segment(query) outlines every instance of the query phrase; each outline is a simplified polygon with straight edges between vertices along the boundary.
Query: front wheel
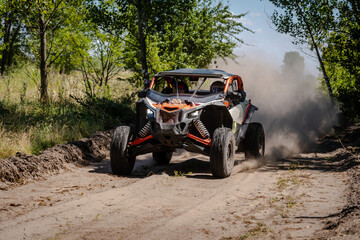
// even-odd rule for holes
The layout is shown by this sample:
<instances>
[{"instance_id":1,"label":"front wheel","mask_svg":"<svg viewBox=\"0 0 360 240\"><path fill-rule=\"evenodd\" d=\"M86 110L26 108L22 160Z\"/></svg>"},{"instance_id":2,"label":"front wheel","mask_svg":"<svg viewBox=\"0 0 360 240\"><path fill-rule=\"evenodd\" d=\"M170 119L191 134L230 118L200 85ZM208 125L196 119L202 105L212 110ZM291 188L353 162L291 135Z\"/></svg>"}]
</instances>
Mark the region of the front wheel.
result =
<instances>
[{"instance_id":1,"label":"front wheel","mask_svg":"<svg viewBox=\"0 0 360 240\"><path fill-rule=\"evenodd\" d=\"M222 127L218 128L214 131L210 152L210 166L212 174L215 177L224 178L229 177L231 173L234 165L235 149L235 141L234 136L231 129Z\"/></svg>"},{"instance_id":2,"label":"front wheel","mask_svg":"<svg viewBox=\"0 0 360 240\"><path fill-rule=\"evenodd\" d=\"M110 160L111 168L114 174L121 175L128 175L132 172L135 162L135 157L129 155L128 143L131 136L131 128L128 126L120 126L115 129L113 138L110 147Z\"/></svg>"},{"instance_id":3,"label":"front wheel","mask_svg":"<svg viewBox=\"0 0 360 240\"><path fill-rule=\"evenodd\" d=\"M260 123L254 122L255 123L250 123L246 132L244 142L244 146L245 158L254 158L258 159L263 157L265 152L265 136L263 127Z\"/></svg>"}]
</instances>

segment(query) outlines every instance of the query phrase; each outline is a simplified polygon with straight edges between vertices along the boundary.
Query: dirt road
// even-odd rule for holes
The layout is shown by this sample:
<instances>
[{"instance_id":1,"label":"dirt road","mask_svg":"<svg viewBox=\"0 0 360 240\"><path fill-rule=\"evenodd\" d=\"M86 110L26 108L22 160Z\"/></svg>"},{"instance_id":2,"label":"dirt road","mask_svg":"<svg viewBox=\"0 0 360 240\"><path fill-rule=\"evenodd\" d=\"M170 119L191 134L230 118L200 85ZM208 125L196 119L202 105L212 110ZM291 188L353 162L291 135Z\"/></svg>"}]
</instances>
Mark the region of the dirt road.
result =
<instances>
[{"instance_id":1,"label":"dirt road","mask_svg":"<svg viewBox=\"0 0 360 240\"><path fill-rule=\"evenodd\" d=\"M244 161L243 156L239 155L233 174L228 179L213 179L208 171L209 164L207 159L198 155L190 155L185 153L176 155L169 166L159 166L154 163L149 154L138 160L133 177L118 177L111 174L108 160L80 168L69 164L66 171L61 174L1 192L0 219L0 239L214 239L276 238L284 238L308 239L324 228L326 222L337 216L345 206L349 179L345 171L331 171L332 158L337 154L317 154L311 153L272 162L260 163L252 160Z\"/></svg>"}]
</instances>

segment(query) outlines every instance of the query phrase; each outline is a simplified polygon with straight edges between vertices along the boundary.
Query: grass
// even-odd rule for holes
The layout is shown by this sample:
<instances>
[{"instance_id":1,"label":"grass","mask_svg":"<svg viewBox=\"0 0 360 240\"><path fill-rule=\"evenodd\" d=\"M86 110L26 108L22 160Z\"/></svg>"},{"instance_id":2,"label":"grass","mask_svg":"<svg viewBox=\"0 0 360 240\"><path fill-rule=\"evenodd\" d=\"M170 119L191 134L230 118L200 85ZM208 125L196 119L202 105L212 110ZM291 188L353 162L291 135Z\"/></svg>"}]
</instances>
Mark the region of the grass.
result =
<instances>
[{"instance_id":1,"label":"grass","mask_svg":"<svg viewBox=\"0 0 360 240\"><path fill-rule=\"evenodd\" d=\"M185 173L185 172L175 170L174 173L173 177L184 177L186 175L192 175L192 172Z\"/></svg>"},{"instance_id":2,"label":"grass","mask_svg":"<svg viewBox=\"0 0 360 240\"><path fill-rule=\"evenodd\" d=\"M101 215L99 212L93 219L92 221L94 222L99 220L101 216Z\"/></svg>"},{"instance_id":3,"label":"grass","mask_svg":"<svg viewBox=\"0 0 360 240\"><path fill-rule=\"evenodd\" d=\"M98 95L91 97L86 97L85 89L81 81L80 75L73 74L69 75L59 74L55 72L50 72L49 89L50 102L46 104L39 103L38 76L34 66L25 64L21 69L17 69L11 72L6 77L0 77L0 159L9 157L18 152L37 155L43 150L60 143L65 143L74 140L89 136L97 131L112 129L121 123L127 124L133 122L135 117L134 110L136 100L133 93L137 90L132 89L130 85L123 81L114 80L106 92L99 88Z\"/></svg>"},{"instance_id":4,"label":"grass","mask_svg":"<svg viewBox=\"0 0 360 240\"><path fill-rule=\"evenodd\" d=\"M278 183L277 181L277 185L280 190L284 190L285 189L291 185L297 185L301 182L300 181L297 177L292 177L290 178L279 178Z\"/></svg>"},{"instance_id":5,"label":"grass","mask_svg":"<svg viewBox=\"0 0 360 240\"><path fill-rule=\"evenodd\" d=\"M274 207L276 207L276 205L274 205L280 201L281 200L277 197L271 197L268 201L269 204L271 208Z\"/></svg>"},{"instance_id":6,"label":"grass","mask_svg":"<svg viewBox=\"0 0 360 240\"><path fill-rule=\"evenodd\" d=\"M30 145L31 147L31 141L29 135L23 132L18 133L14 133L7 131L3 124L0 123L0 159L6 157L14 155L17 151L19 151L27 153L31 152Z\"/></svg>"},{"instance_id":7,"label":"grass","mask_svg":"<svg viewBox=\"0 0 360 240\"><path fill-rule=\"evenodd\" d=\"M221 240L243 240L248 239L252 237L258 237L263 234L270 232L270 229L264 223L260 222L256 224L258 225L252 228L247 232L244 234L240 236L232 237L222 237Z\"/></svg>"},{"instance_id":8,"label":"grass","mask_svg":"<svg viewBox=\"0 0 360 240\"><path fill-rule=\"evenodd\" d=\"M290 209L294 207L296 203L296 200L294 198L290 197L288 197L286 201L286 204L287 208L291 208Z\"/></svg>"},{"instance_id":9,"label":"grass","mask_svg":"<svg viewBox=\"0 0 360 240\"><path fill-rule=\"evenodd\" d=\"M289 210L293 208L298 205L298 201L299 197L296 197L294 194L290 196L290 195L285 196L282 192L280 197L273 197L268 200L270 207L275 208L279 211L279 215L283 218L289 218ZM299 178L295 176L290 176L292 177L283 178L279 178L277 182L277 186L278 188L281 192L289 187L298 185L303 182L303 180L299 180ZM303 177L307 177L309 176L305 176Z\"/></svg>"},{"instance_id":10,"label":"grass","mask_svg":"<svg viewBox=\"0 0 360 240\"><path fill-rule=\"evenodd\" d=\"M301 166L302 165L298 162L294 163L291 163L288 169L289 170L293 171L298 170Z\"/></svg>"}]
</instances>

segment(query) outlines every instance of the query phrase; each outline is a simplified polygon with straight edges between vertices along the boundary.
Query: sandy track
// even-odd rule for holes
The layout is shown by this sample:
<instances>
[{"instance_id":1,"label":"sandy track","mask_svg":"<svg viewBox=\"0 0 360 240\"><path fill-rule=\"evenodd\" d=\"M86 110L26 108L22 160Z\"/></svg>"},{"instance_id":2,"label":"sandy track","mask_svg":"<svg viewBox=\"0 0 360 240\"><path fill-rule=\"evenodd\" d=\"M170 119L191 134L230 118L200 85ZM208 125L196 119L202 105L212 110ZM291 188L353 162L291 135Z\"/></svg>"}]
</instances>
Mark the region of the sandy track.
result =
<instances>
[{"instance_id":1,"label":"sandy track","mask_svg":"<svg viewBox=\"0 0 360 240\"><path fill-rule=\"evenodd\" d=\"M326 223L336 217L346 204L346 194L348 177L345 171L332 171L326 168L326 159L331 159L332 155L319 156L311 153L279 161L262 163L251 160L245 161L239 154L233 174L227 179L213 179L209 171L208 159L199 155L190 155L186 153L176 155L169 166L158 166L152 160L150 155L142 156L136 163L134 176L128 178L111 175L108 160L85 167L79 168L69 164L67 171L62 174L50 177L46 180L37 181L6 191L1 191L0 218L0 239L7 239L210 239L251 237L256 238L289 238L308 239L325 227Z\"/></svg>"}]
</instances>

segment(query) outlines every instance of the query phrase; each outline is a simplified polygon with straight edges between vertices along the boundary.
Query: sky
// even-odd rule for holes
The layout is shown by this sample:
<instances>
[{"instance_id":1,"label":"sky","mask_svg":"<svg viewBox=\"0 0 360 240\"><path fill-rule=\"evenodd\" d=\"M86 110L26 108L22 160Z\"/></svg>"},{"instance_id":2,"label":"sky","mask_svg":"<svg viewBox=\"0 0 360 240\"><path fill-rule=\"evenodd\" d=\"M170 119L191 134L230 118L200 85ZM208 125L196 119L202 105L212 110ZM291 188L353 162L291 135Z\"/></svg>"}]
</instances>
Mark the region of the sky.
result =
<instances>
[{"instance_id":1,"label":"sky","mask_svg":"<svg viewBox=\"0 0 360 240\"><path fill-rule=\"evenodd\" d=\"M245 31L238 36L248 45L242 45L235 49L235 54L241 57L237 60L241 63L246 61L247 58L253 58L260 57L272 62L280 70L283 63L284 54L289 51L298 51L305 59L305 72L309 74L316 75L319 73L316 59L312 58L301 52L300 48L291 43L291 39L288 35L277 33L269 18L275 8L268 0L228 0L231 11L236 14L247 13L245 17L243 17L242 22L244 26L255 32L253 33Z\"/></svg>"}]
</instances>

